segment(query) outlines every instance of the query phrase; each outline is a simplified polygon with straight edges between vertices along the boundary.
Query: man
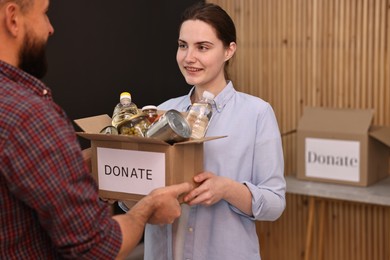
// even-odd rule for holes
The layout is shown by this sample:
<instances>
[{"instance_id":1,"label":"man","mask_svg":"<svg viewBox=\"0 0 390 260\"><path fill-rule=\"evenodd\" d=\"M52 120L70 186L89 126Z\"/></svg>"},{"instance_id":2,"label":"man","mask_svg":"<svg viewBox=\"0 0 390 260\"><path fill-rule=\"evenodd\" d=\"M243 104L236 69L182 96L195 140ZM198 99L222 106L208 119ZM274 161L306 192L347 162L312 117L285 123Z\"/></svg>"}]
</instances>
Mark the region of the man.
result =
<instances>
[{"instance_id":1,"label":"man","mask_svg":"<svg viewBox=\"0 0 390 260\"><path fill-rule=\"evenodd\" d=\"M156 189L138 203L126 214L111 217L109 208L106 203L99 201L96 184L88 173L88 168L84 160L72 126L62 109L53 102L51 92L38 78L42 78L46 71L45 46L49 36L53 34L54 30L47 16L49 0L0 0L0 259L56 259L60 258L99 259L124 258L138 243L142 235L146 223L157 224L172 223L180 214L180 206L177 199L180 194L188 192L191 188L191 184L187 183Z\"/></svg>"}]
</instances>

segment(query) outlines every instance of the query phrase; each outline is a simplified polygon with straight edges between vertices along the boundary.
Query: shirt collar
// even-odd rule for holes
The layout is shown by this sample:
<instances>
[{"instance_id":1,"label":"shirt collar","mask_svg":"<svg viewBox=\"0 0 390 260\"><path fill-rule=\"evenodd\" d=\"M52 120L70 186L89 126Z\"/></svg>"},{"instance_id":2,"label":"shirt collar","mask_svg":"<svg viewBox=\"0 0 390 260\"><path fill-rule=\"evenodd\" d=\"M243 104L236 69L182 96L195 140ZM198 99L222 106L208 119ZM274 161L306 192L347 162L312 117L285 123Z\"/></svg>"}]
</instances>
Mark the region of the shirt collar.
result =
<instances>
[{"instance_id":1,"label":"shirt collar","mask_svg":"<svg viewBox=\"0 0 390 260\"><path fill-rule=\"evenodd\" d=\"M50 98L51 98L51 89L47 88L43 82L29 74L20 69L0 60L0 75L4 75L7 78L26 88L30 90L39 96Z\"/></svg>"},{"instance_id":2,"label":"shirt collar","mask_svg":"<svg viewBox=\"0 0 390 260\"><path fill-rule=\"evenodd\" d=\"M232 82L228 80L228 84L225 87L214 99L215 104L214 105L217 112L221 112L226 105L233 96L236 91L235 90ZM191 96L195 88L196 87L192 87L185 99L183 107L183 111L188 111L192 103L191 102Z\"/></svg>"},{"instance_id":3,"label":"shirt collar","mask_svg":"<svg viewBox=\"0 0 390 260\"><path fill-rule=\"evenodd\" d=\"M230 81L228 81L228 83L222 91L215 97L214 102L215 100L216 110L219 112L221 112L229 101L233 96L236 91L235 90L232 82Z\"/></svg>"}]
</instances>

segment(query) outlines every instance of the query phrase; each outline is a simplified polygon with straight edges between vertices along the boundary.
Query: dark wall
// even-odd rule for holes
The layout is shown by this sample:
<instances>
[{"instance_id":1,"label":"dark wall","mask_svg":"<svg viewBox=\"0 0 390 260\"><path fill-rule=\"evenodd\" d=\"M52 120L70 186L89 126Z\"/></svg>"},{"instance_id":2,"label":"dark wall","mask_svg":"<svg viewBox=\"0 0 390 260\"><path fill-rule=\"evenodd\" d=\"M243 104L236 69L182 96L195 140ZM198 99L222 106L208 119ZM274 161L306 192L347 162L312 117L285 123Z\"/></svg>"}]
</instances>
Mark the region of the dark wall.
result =
<instances>
[{"instance_id":1,"label":"dark wall","mask_svg":"<svg viewBox=\"0 0 390 260\"><path fill-rule=\"evenodd\" d=\"M68 0L64 1L51 1L49 16L55 30L54 34L49 40L47 53L49 65L48 75L42 80L53 90L54 100L62 106L72 120L79 118L101 114L111 114L118 100L121 91L130 91L134 102L140 107L149 104L157 105L166 99L187 93L189 89L177 66L176 57L178 30L180 15L184 9L200 0L115 0L111 1L95 0Z\"/></svg>"}]
</instances>

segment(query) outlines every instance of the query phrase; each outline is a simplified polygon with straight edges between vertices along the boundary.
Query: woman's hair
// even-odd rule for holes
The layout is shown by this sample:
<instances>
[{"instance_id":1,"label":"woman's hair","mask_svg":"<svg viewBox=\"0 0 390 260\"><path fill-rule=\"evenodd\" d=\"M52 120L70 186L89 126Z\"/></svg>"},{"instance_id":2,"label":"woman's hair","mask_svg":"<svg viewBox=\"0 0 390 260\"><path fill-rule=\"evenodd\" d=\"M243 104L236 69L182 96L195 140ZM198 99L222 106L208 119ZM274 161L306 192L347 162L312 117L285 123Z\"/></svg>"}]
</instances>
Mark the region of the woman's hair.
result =
<instances>
[{"instance_id":1,"label":"woman's hair","mask_svg":"<svg viewBox=\"0 0 390 260\"><path fill-rule=\"evenodd\" d=\"M219 6L215 4L209 3L198 2L184 11L181 17L179 32L183 23L188 20L199 20L204 22L208 24L213 27L215 31L217 36L222 42L225 47L229 47L232 42L236 43L236 30L235 25L233 21L226 11ZM229 76L228 75L227 70L229 60L228 60L224 69L225 77Z\"/></svg>"}]
</instances>

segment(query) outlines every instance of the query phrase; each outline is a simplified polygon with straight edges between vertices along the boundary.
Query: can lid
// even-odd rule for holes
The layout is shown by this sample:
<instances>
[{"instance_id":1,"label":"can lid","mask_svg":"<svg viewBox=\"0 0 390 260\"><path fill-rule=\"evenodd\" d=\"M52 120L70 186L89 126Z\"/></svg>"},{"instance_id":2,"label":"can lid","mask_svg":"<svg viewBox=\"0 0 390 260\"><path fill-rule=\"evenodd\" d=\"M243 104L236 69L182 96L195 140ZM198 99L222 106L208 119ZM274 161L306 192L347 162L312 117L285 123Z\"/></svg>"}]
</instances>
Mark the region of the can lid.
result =
<instances>
[{"instance_id":1,"label":"can lid","mask_svg":"<svg viewBox=\"0 0 390 260\"><path fill-rule=\"evenodd\" d=\"M107 126L103 128L100 132L100 133L105 134L109 134L118 135L118 131L116 127L112 126Z\"/></svg>"},{"instance_id":2,"label":"can lid","mask_svg":"<svg viewBox=\"0 0 390 260\"><path fill-rule=\"evenodd\" d=\"M142 111L152 109L157 110L157 106L153 105L145 105L147 106L142 107Z\"/></svg>"},{"instance_id":3,"label":"can lid","mask_svg":"<svg viewBox=\"0 0 390 260\"><path fill-rule=\"evenodd\" d=\"M169 119L168 121L171 128L175 133L183 137L184 138L189 138L191 135L191 129L187 121L181 113L176 110L171 109L173 110L168 110L165 114Z\"/></svg>"}]
</instances>

